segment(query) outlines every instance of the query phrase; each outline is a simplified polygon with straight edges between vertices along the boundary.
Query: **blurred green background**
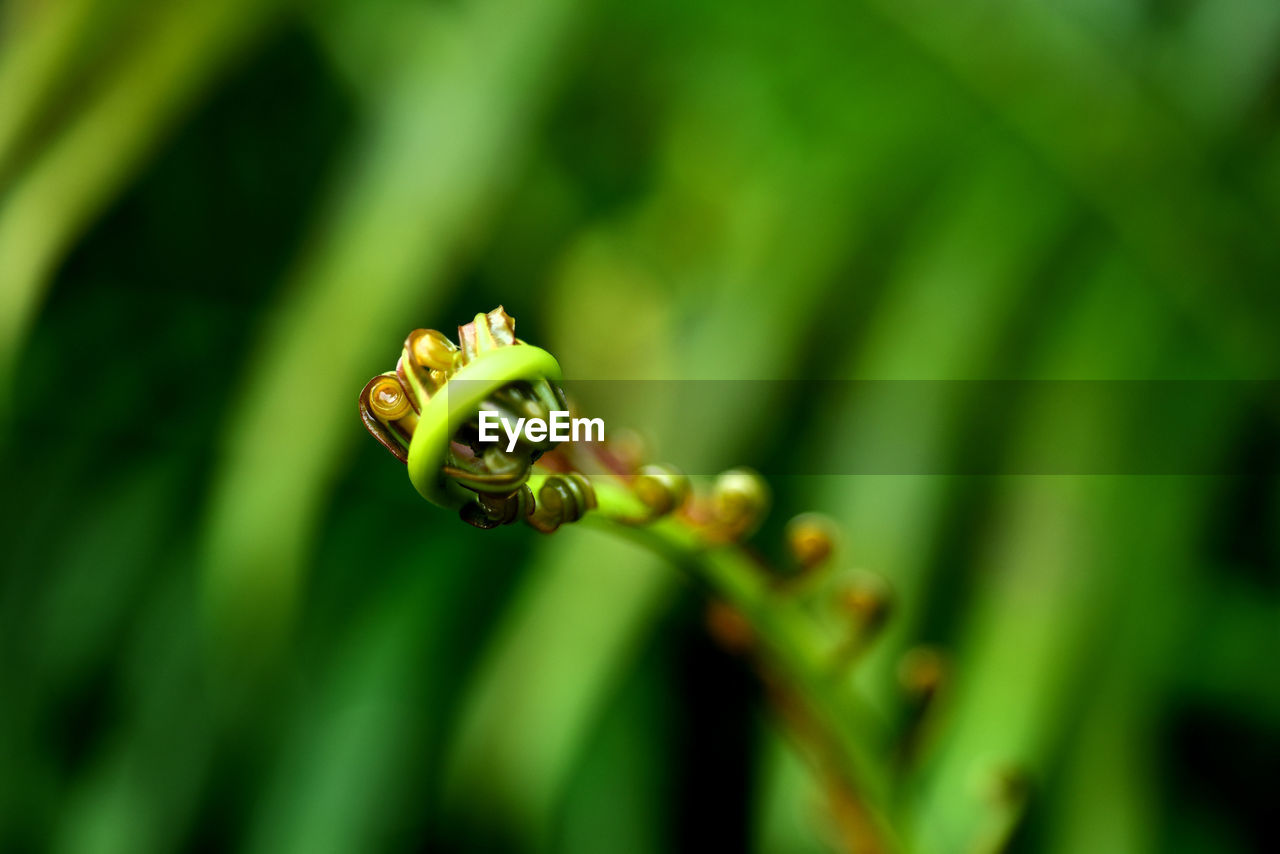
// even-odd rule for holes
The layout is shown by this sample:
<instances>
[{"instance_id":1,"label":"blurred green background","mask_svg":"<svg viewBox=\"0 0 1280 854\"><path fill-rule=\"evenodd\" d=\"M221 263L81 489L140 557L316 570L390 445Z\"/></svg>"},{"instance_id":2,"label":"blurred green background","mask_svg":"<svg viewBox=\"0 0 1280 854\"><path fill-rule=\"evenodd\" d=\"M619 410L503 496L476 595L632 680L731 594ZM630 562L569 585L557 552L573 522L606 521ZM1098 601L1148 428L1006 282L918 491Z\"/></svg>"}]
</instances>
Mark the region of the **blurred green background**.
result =
<instances>
[{"instance_id":1,"label":"blurred green background","mask_svg":"<svg viewBox=\"0 0 1280 854\"><path fill-rule=\"evenodd\" d=\"M1280 6L1270 0L877 0L791 3L334 0L7 0L0 19L0 373L4 378L0 598L0 852L753 851L831 851L833 830L816 782L772 719L754 673L707 637L701 596L657 557L593 531L473 530L420 501L397 464L361 430L354 398L367 377L390 368L410 328L451 326L503 303L525 338L555 352L569 375L589 379L1275 379L1280 351ZM1020 852L1260 851L1272 825L1280 760L1279 434L1226 402L1216 411L974 411L960 395L912 430L943 461L977 431L995 430L1009 456L1061 440L1121 448L1160 426L1205 464L1258 473L1248 477L779 477L769 539L789 512L821 508L844 529L840 566L884 574L898 599L892 623L856 674L899 775L902 831L920 852L972 851L1001 775L1029 781L1028 811L1009 845ZM626 416L682 467L703 472L791 453L839 453L891 426L837 397L759 405L748 425L639 398ZM948 679L923 732L894 674L903 651L923 642L944 649Z\"/></svg>"}]
</instances>

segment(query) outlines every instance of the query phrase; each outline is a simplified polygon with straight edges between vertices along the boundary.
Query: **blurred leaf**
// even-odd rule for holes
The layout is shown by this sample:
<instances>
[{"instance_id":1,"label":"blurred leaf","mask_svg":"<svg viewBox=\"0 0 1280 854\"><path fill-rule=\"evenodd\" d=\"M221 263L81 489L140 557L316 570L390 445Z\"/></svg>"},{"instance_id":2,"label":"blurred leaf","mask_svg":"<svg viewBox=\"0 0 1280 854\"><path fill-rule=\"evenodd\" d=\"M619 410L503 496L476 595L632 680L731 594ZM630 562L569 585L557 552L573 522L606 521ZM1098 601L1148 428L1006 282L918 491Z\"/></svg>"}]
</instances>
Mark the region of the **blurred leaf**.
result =
<instances>
[{"instance_id":1,"label":"blurred leaf","mask_svg":"<svg viewBox=\"0 0 1280 854\"><path fill-rule=\"evenodd\" d=\"M492 642L465 700L446 766L446 806L452 818L472 819L475 830L523 841L539 851L551 835L553 813L579 751L609 695L622 682L659 608L671 598L669 571L657 557L595 531L574 531L574 541L542 548L510 613L503 619L501 632Z\"/></svg>"},{"instance_id":2,"label":"blurred leaf","mask_svg":"<svg viewBox=\"0 0 1280 854\"><path fill-rule=\"evenodd\" d=\"M34 318L45 287L66 250L137 169L158 140L219 71L270 20L277 3L242 0L195 0L161 7L153 15L139 44L97 82L95 97L85 104L0 198L0 386L7 389L13 356ZM54 41L72 38L61 34L61 26Z\"/></svg>"}]
</instances>

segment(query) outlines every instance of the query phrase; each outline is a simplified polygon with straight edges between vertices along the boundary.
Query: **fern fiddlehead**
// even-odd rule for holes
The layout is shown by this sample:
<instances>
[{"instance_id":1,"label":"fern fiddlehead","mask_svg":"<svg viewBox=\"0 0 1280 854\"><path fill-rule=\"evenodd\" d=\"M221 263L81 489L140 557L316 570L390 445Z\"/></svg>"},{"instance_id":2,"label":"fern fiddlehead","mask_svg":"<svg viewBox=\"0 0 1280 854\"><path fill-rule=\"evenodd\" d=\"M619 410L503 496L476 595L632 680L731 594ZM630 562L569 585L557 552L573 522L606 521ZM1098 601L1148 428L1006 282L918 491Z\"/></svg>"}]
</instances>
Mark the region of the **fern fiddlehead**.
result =
<instances>
[{"instance_id":1,"label":"fern fiddlehead","mask_svg":"<svg viewBox=\"0 0 1280 854\"><path fill-rule=\"evenodd\" d=\"M886 748L883 732L852 689L848 670L884 626L890 601L887 585L877 576L864 572L842 591L836 604L847 625L838 638L817 622L790 582L810 575L830 562L837 533L833 521L817 513L803 513L788 522L784 536L790 567L772 567L742 542L758 528L770 505L769 491L762 477L749 469L734 469L718 475L708 489L697 490L676 467L644 462L601 443L513 440L509 448L480 442L478 418L482 409L522 417L541 417L570 407L560 386L561 368L551 353L516 339L514 320L500 307L460 327L457 344L435 330L415 330L406 339L396 369L372 378L359 395L359 410L367 430L407 467L411 483L428 502L457 511L463 520L482 529L521 521L546 534L572 522L604 527L640 542L685 570L710 594L709 629L727 648L750 656L764 679L775 708L824 783L841 840L850 851L897 851L905 847L892 822L892 770L895 747Z\"/></svg>"}]
</instances>

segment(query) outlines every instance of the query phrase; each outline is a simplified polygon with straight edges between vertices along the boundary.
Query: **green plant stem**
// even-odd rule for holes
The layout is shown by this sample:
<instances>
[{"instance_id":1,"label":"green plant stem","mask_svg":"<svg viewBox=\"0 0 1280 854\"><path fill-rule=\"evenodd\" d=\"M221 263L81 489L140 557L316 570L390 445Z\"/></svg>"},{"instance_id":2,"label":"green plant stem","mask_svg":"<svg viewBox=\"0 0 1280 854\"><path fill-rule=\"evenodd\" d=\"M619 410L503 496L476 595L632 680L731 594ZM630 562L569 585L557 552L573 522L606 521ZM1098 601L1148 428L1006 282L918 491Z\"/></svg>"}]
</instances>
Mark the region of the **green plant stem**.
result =
<instances>
[{"instance_id":1,"label":"green plant stem","mask_svg":"<svg viewBox=\"0 0 1280 854\"><path fill-rule=\"evenodd\" d=\"M622 484L602 478L592 478L599 508L585 517L582 523L630 538L685 570L712 595L725 601L749 623L765 675L781 693L783 702L797 705L804 731L797 733L825 772L832 774L865 819L862 823L874 842L860 846L869 851L898 850L901 846L891 826L888 811L889 783L884 764L871 755L874 730L866 710L859 707L840 671L833 671L831 649L799 602L778 590L764 568L736 544L710 542L680 516L672 516L639 526L618 521L643 515L645 508Z\"/></svg>"},{"instance_id":2,"label":"green plant stem","mask_svg":"<svg viewBox=\"0 0 1280 854\"><path fill-rule=\"evenodd\" d=\"M746 620L761 668L782 712L824 776L832 782L832 806L845 820L851 851L882 852L901 848L891 829L886 806L889 787L885 762L877 762L869 747L873 730L869 717L855 701L836 654L797 600L779 589L768 572L735 543L712 540L680 514L655 519L651 510L620 480L608 476L590 478L597 506L582 521L631 538L684 570ZM409 470L411 481L428 500L447 506L435 477L447 440L487 395L509 383L549 374L559 377L559 366L549 354L528 344L489 351L471 365L465 393L450 395L443 389L424 410L410 447ZM536 497L553 474L538 472L528 478L527 485ZM456 383L463 371L449 380Z\"/></svg>"}]
</instances>

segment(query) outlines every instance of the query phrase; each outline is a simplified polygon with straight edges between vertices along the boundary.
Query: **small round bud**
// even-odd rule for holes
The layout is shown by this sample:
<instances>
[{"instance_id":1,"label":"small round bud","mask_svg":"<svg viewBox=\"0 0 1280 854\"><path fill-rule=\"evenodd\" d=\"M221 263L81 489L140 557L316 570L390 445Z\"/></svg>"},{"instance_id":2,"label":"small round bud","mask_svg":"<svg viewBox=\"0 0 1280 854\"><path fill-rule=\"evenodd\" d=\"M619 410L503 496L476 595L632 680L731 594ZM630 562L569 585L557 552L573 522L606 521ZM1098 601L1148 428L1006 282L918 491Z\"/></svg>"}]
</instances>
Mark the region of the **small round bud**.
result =
<instances>
[{"instance_id":1,"label":"small round bud","mask_svg":"<svg viewBox=\"0 0 1280 854\"><path fill-rule=\"evenodd\" d=\"M811 570L825 563L833 553L838 535L837 527L829 517L816 513L803 513L792 518L787 524L785 530L785 537L788 549L796 563L804 570Z\"/></svg>"},{"instance_id":2,"label":"small round bud","mask_svg":"<svg viewBox=\"0 0 1280 854\"><path fill-rule=\"evenodd\" d=\"M409 337L409 349L415 362L432 370L447 374L452 372L458 358L458 349L445 335L435 330L415 330Z\"/></svg>"},{"instance_id":3,"label":"small round bud","mask_svg":"<svg viewBox=\"0 0 1280 854\"><path fill-rule=\"evenodd\" d=\"M375 416L384 421L394 421L404 417L412 410L408 397L397 378L393 376L383 376L377 380L369 391L369 406Z\"/></svg>"},{"instance_id":4,"label":"small round bud","mask_svg":"<svg viewBox=\"0 0 1280 854\"><path fill-rule=\"evenodd\" d=\"M690 490L688 478L672 466L666 465L647 465L642 468L633 483L632 489L638 498L656 515L665 515L679 509L685 502Z\"/></svg>"},{"instance_id":5,"label":"small round bud","mask_svg":"<svg viewBox=\"0 0 1280 854\"><path fill-rule=\"evenodd\" d=\"M874 632L880 628L888 617L892 600L892 593L890 587L882 577L871 572L859 570L854 573L839 595L839 601L842 608L855 619L863 632Z\"/></svg>"},{"instance_id":6,"label":"small round bud","mask_svg":"<svg viewBox=\"0 0 1280 854\"><path fill-rule=\"evenodd\" d=\"M918 646L906 652L899 663L898 672L899 681L904 690L911 696L922 699L926 699L935 693L945 678L946 665L944 657L940 650L931 646Z\"/></svg>"},{"instance_id":7,"label":"small round bud","mask_svg":"<svg viewBox=\"0 0 1280 854\"><path fill-rule=\"evenodd\" d=\"M751 649L755 641L755 633L750 623L744 615L734 607L719 599L713 599L707 604L706 617L707 629L714 639L731 652L744 653Z\"/></svg>"},{"instance_id":8,"label":"small round bud","mask_svg":"<svg viewBox=\"0 0 1280 854\"><path fill-rule=\"evenodd\" d=\"M736 538L745 537L757 528L766 514L770 501L768 487L758 473L746 468L728 470L718 476L712 490L710 508L714 520Z\"/></svg>"},{"instance_id":9,"label":"small round bud","mask_svg":"<svg viewBox=\"0 0 1280 854\"><path fill-rule=\"evenodd\" d=\"M515 522L527 515L532 502L531 493L527 486L522 486L515 491L507 494L496 494L482 493L477 496L476 500L465 505L460 510L460 517L469 524L482 529L489 529Z\"/></svg>"},{"instance_id":10,"label":"small round bud","mask_svg":"<svg viewBox=\"0 0 1280 854\"><path fill-rule=\"evenodd\" d=\"M577 521L596 505L595 491L586 477L577 473L549 477L538 493L535 507L528 520L533 527L545 533L550 533L561 525Z\"/></svg>"}]
</instances>

